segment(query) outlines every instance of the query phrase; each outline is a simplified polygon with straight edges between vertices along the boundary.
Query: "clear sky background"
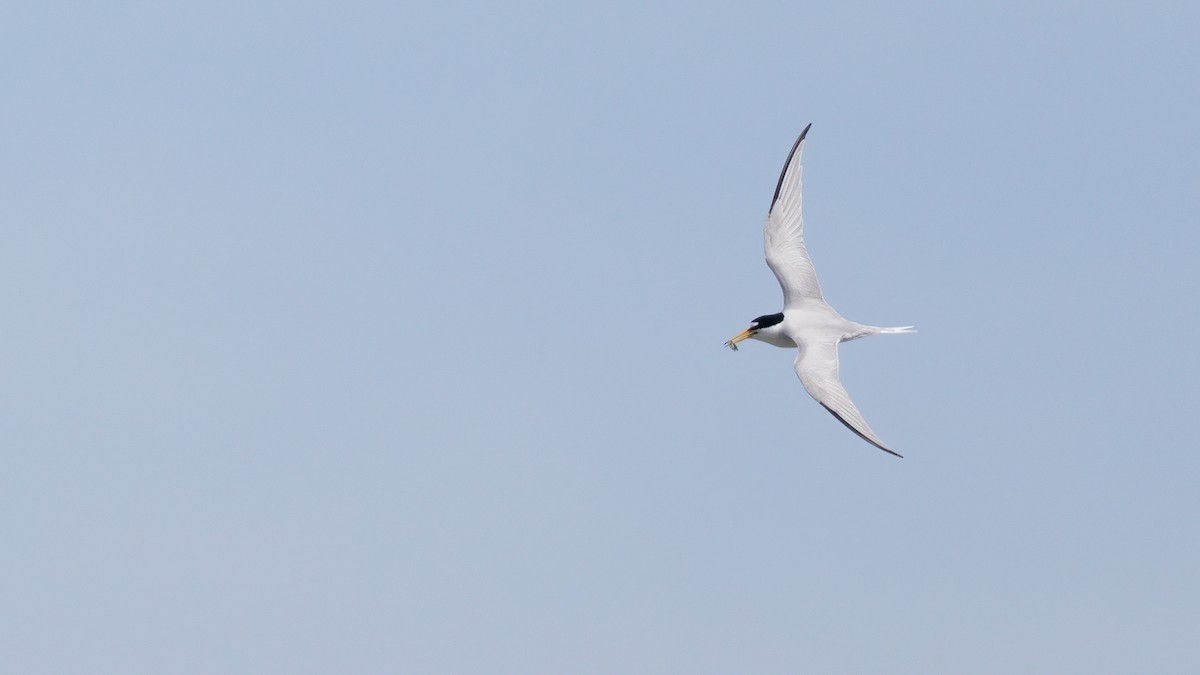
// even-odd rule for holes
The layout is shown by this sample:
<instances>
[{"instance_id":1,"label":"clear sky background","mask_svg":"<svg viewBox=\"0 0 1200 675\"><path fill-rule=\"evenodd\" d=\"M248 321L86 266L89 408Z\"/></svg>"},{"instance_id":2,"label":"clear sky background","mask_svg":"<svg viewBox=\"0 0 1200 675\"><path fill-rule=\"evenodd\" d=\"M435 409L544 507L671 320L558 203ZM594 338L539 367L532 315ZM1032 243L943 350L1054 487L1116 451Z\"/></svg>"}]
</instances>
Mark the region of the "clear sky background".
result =
<instances>
[{"instance_id":1,"label":"clear sky background","mask_svg":"<svg viewBox=\"0 0 1200 675\"><path fill-rule=\"evenodd\" d=\"M0 671L11 673L1194 673L1200 671L1200 461L1196 442L1200 184L1200 12L1187 2L312 3L20 3L1 8L0 345ZM861 410L902 461L860 441L807 396L792 371L793 353L753 342L735 355L720 346L756 316L780 310L780 290L762 260L761 229L778 171L796 134L811 121L805 171L807 240L828 298L848 318L876 325L917 325L918 335L872 337L842 347L842 377Z\"/></svg>"}]
</instances>

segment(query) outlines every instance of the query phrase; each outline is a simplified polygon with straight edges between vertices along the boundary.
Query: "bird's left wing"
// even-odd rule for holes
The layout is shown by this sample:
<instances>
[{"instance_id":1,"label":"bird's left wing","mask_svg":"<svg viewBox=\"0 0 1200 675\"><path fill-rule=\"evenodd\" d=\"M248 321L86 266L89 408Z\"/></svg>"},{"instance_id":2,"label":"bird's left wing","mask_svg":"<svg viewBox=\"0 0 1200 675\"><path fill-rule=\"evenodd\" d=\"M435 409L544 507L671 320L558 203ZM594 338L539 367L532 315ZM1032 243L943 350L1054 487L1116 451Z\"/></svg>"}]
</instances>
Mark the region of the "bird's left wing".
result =
<instances>
[{"instance_id":1,"label":"bird's left wing","mask_svg":"<svg viewBox=\"0 0 1200 675\"><path fill-rule=\"evenodd\" d=\"M767 263L777 278L783 290L785 309L799 305L806 299L824 300L811 259L806 250L803 235L802 200L802 171L801 158L805 138L811 124L803 130L794 144L780 175L764 229L764 250Z\"/></svg>"},{"instance_id":2,"label":"bird's left wing","mask_svg":"<svg viewBox=\"0 0 1200 675\"><path fill-rule=\"evenodd\" d=\"M902 457L884 445L883 441L875 434L851 400L845 388L840 381L838 362L838 341L833 338L828 340L802 342L794 365L797 374L808 393L848 428L869 443L897 457Z\"/></svg>"}]
</instances>

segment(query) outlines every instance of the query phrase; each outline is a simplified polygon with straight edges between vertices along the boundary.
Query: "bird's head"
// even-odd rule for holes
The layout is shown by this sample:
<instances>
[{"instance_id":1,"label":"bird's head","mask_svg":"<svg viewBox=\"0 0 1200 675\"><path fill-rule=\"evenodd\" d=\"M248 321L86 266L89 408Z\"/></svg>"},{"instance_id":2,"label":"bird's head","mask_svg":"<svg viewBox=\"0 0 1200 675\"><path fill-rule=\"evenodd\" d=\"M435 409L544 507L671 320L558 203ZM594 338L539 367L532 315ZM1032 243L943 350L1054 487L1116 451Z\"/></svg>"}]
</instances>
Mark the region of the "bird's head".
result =
<instances>
[{"instance_id":1,"label":"bird's head","mask_svg":"<svg viewBox=\"0 0 1200 675\"><path fill-rule=\"evenodd\" d=\"M778 313L774 314L760 316L751 321L750 327L744 330L727 341L724 345L737 352L737 343L747 339L756 338L765 331L770 332L780 331L782 322L784 317L783 313Z\"/></svg>"}]
</instances>

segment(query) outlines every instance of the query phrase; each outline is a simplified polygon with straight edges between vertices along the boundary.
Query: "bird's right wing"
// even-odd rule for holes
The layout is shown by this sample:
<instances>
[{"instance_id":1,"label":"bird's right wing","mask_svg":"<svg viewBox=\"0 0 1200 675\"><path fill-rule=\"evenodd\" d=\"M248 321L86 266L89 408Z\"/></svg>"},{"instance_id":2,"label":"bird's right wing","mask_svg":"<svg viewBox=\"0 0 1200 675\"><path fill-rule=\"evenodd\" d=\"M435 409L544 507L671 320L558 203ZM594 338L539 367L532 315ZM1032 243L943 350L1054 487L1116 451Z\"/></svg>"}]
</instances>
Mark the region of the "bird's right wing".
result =
<instances>
[{"instance_id":1,"label":"bird's right wing","mask_svg":"<svg viewBox=\"0 0 1200 675\"><path fill-rule=\"evenodd\" d=\"M780 175L764 229L764 250L767 263L777 278L783 290L785 309L799 305L806 299L824 300L812 262L805 247L803 235L802 200L802 172L801 157L805 138L811 124L803 130L794 144Z\"/></svg>"},{"instance_id":2,"label":"bird's right wing","mask_svg":"<svg viewBox=\"0 0 1200 675\"><path fill-rule=\"evenodd\" d=\"M794 366L798 377L809 394L848 428L866 441L886 452L901 457L898 453L889 449L873 431L851 400L845 388L840 381L838 362L838 341L834 339L821 341L806 341L801 344Z\"/></svg>"}]
</instances>

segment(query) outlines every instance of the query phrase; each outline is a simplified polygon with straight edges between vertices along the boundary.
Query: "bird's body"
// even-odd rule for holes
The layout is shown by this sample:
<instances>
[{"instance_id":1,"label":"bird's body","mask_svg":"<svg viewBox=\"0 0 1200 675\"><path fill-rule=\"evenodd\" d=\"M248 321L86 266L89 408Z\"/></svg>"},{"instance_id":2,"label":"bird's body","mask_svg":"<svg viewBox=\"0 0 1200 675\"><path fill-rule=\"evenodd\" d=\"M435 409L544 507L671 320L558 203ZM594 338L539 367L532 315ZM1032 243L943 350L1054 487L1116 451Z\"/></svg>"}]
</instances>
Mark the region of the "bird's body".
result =
<instances>
[{"instance_id":1,"label":"bird's body","mask_svg":"<svg viewBox=\"0 0 1200 675\"><path fill-rule=\"evenodd\" d=\"M843 342L874 334L914 332L912 326L888 328L865 325L845 319L825 301L803 238L801 163L803 143L810 126L808 125L794 144L779 178L764 230L764 246L767 263L779 281L784 293L783 312L757 317L750 326L725 344L736 351L738 341L754 339L782 348L798 349L794 369L808 393L857 435L884 451L900 456L887 447L870 428L851 400L840 380L838 369L838 345Z\"/></svg>"}]
</instances>

